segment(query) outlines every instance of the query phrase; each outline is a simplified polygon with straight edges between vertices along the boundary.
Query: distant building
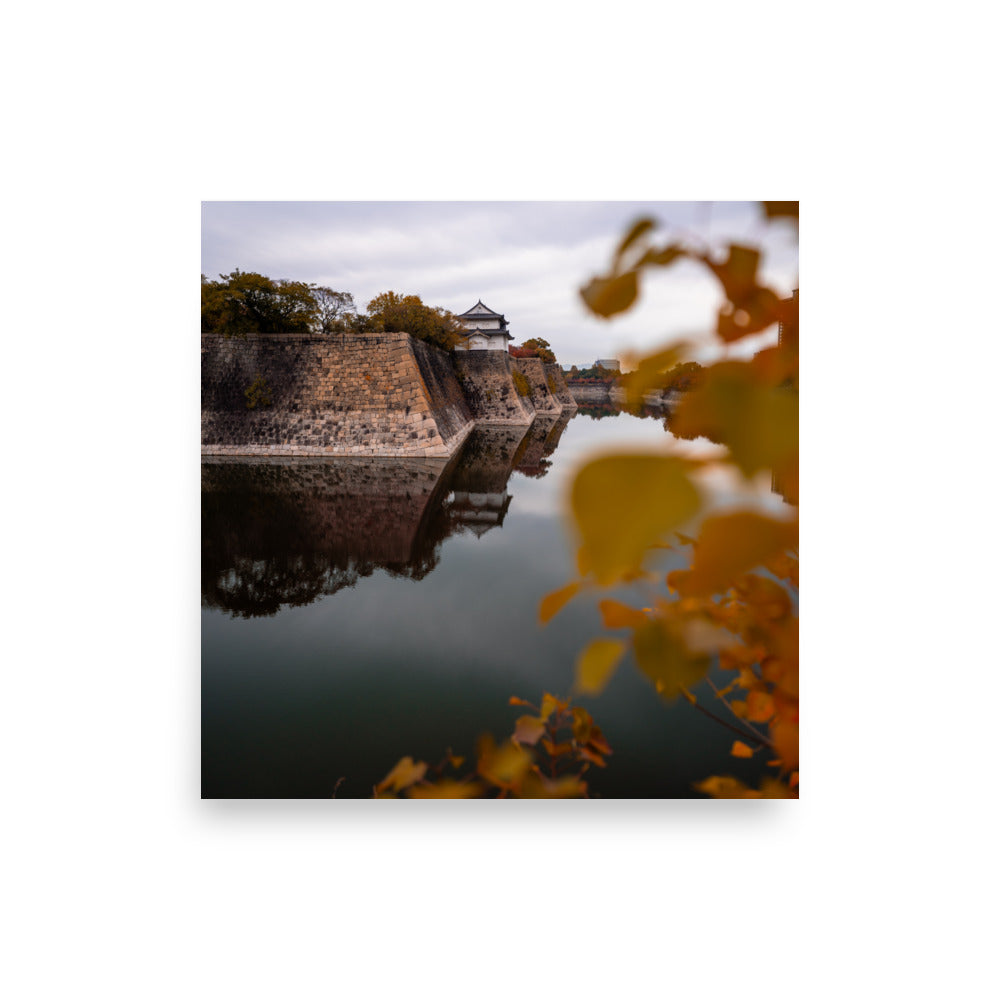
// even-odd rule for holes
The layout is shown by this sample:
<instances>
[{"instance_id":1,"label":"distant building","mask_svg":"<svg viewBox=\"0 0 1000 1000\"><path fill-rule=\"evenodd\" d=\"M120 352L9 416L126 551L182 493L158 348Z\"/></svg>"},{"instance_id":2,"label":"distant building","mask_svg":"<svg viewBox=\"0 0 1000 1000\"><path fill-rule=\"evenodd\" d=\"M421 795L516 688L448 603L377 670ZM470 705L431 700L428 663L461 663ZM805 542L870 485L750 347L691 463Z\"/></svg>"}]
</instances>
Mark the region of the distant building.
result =
<instances>
[{"instance_id":1,"label":"distant building","mask_svg":"<svg viewBox=\"0 0 1000 1000\"><path fill-rule=\"evenodd\" d=\"M508 342L514 338L508 331L508 326L505 316L497 313L487 307L479 300L473 307L457 317L469 331L465 343L457 346L455 350L507 350Z\"/></svg>"},{"instance_id":2,"label":"distant building","mask_svg":"<svg viewBox=\"0 0 1000 1000\"><path fill-rule=\"evenodd\" d=\"M619 359L598 359L593 366L596 368L602 368L606 370L616 371L621 372L620 363Z\"/></svg>"}]
</instances>

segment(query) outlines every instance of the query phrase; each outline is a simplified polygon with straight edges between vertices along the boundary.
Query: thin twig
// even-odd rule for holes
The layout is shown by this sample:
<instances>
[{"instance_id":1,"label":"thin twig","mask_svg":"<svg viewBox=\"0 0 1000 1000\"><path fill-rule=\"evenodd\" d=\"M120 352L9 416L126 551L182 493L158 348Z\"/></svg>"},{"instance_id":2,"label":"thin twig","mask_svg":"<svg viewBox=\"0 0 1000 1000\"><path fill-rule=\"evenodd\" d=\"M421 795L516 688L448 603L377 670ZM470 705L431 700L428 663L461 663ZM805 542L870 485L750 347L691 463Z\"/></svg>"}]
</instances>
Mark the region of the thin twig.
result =
<instances>
[{"instance_id":1,"label":"thin twig","mask_svg":"<svg viewBox=\"0 0 1000 1000\"><path fill-rule=\"evenodd\" d=\"M769 748L773 750L773 746L767 739L756 733L752 735L749 732L739 729L720 717L716 715L697 702L693 702L693 706L707 716L719 724L742 737L753 739L761 745Z\"/></svg>"},{"instance_id":2,"label":"thin twig","mask_svg":"<svg viewBox=\"0 0 1000 1000\"><path fill-rule=\"evenodd\" d=\"M720 700L739 722L756 738L761 739L761 734L750 726L748 722L737 715L735 711L730 704L721 694L710 678L706 678L709 685L715 693L718 700ZM764 744L772 748L774 747L769 741Z\"/></svg>"}]
</instances>

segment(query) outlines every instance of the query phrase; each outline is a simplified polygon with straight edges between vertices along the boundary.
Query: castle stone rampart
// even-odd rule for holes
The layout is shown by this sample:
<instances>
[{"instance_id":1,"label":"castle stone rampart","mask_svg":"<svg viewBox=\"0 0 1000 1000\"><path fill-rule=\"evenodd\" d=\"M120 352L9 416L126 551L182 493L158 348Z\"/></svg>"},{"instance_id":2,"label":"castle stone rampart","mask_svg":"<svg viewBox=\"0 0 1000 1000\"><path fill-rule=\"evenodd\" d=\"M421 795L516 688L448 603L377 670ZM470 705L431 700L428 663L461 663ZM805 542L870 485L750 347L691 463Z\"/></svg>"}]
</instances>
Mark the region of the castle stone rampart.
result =
<instances>
[{"instance_id":1,"label":"castle stone rampart","mask_svg":"<svg viewBox=\"0 0 1000 1000\"><path fill-rule=\"evenodd\" d=\"M531 394L530 398L537 414L558 415L562 409L562 405L552 392L548 384L547 375L544 364L540 358L511 358L513 366L525 376L531 388Z\"/></svg>"},{"instance_id":2,"label":"castle stone rampart","mask_svg":"<svg viewBox=\"0 0 1000 1000\"><path fill-rule=\"evenodd\" d=\"M206 455L335 456L361 455L441 457L453 455L473 427L473 418L447 354L402 332L364 335L257 335L227 339L210 333L202 336L202 453Z\"/></svg>"},{"instance_id":3,"label":"castle stone rampart","mask_svg":"<svg viewBox=\"0 0 1000 1000\"><path fill-rule=\"evenodd\" d=\"M506 351L483 350L479 351L456 352L453 357L455 370L473 415L476 419L498 424L530 425L535 415L535 410L530 398L520 396L512 379L513 359Z\"/></svg>"},{"instance_id":4,"label":"castle stone rampart","mask_svg":"<svg viewBox=\"0 0 1000 1000\"><path fill-rule=\"evenodd\" d=\"M554 395L562 407L563 414L577 410L578 406L566 382L562 368L558 363L544 363L544 369L550 390L555 385Z\"/></svg>"}]
</instances>

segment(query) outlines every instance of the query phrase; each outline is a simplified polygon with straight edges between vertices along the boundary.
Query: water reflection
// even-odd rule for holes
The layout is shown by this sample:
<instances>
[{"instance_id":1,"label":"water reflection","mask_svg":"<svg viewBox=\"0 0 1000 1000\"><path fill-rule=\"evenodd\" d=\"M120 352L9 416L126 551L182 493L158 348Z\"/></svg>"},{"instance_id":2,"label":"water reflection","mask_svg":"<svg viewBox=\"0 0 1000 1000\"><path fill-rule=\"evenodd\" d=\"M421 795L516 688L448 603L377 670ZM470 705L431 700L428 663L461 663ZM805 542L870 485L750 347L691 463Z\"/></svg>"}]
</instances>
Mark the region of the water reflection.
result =
<instances>
[{"instance_id":1,"label":"water reflection","mask_svg":"<svg viewBox=\"0 0 1000 1000\"><path fill-rule=\"evenodd\" d=\"M581 644L602 632L597 600L572 602L545 628L537 622L538 601L572 577L575 566L561 505L579 462L596 451L620 448L655 449L667 437L660 423L625 414L620 421L543 418L530 427L477 427L453 462L384 459L203 460L202 653L202 794L206 797L296 798L369 797L373 786L402 755L437 761L446 747L468 754L482 732L508 733L517 714L508 697L569 691ZM611 767L592 776L593 791L607 797L685 797L706 774L727 772L755 784L767 766L763 760L734 761L715 724L682 702L670 705L654 697L640 671L623 668L592 707L616 753ZM666 552L661 570L679 567L682 554Z\"/></svg>"},{"instance_id":2,"label":"water reflection","mask_svg":"<svg viewBox=\"0 0 1000 1000\"><path fill-rule=\"evenodd\" d=\"M516 471L531 478L540 478L545 476L552 463L547 458L555 452L566 426L575 414L559 416L541 413L535 420L529 429L522 454L515 466Z\"/></svg>"},{"instance_id":3,"label":"water reflection","mask_svg":"<svg viewBox=\"0 0 1000 1000\"><path fill-rule=\"evenodd\" d=\"M202 464L202 604L242 618L274 615L283 607L303 606L354 585L380 568L395 576L422 579L439 563L441 543L450 535L467 532L479 535L502 524L511 501L506 486L514 468L535 468L556 446L568 419L538 421L531 427L477 426L453 461L379 458L300 459L205 459Z\"/></svg>"},{"instance_id":4,"label":"water reflection","mask_svg":"<svg viewBox=\"0 0 1000 1000\"><path fill-rule=\"evenodd\" d=\"M282 607L304 606L349 587L381 568L392 575L421 580L438 565L442 542L451 535L470 533L479 537L503 525L512 501L507 488L513 470L534 480L546 476L552 464L551 457L573 415L540 415L530 427L477 425L454 459L339 458L335 459L204 459L202 465L202 605L243 618L275 615ZM790 503L798 502L788 483L775 475L771 489Z\"/></svg>"}]
</instances>

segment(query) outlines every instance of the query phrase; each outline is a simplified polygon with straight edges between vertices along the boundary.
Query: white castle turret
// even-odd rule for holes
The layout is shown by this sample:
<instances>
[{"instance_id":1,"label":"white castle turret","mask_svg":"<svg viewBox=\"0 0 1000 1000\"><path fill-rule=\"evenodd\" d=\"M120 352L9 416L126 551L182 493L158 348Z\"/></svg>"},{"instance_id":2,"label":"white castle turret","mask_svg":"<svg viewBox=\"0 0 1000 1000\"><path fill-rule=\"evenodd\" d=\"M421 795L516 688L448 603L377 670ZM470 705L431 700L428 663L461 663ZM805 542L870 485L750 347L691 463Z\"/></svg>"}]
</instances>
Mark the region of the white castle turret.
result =
<instances>
[{"instance_id":1,"label":"white castle turret","mask_svg":"<svg viewBox=\"0 0 1000 1000\"><path fill-rule=\"evenodd\" d=\"M457 317L469 331L465 343L455 348L457 350L507 350L508 342L513 339L508 330L508 325L505 316L497 313L487 307L479 300L473 307Z\"/></svg>"}]
</instances>

